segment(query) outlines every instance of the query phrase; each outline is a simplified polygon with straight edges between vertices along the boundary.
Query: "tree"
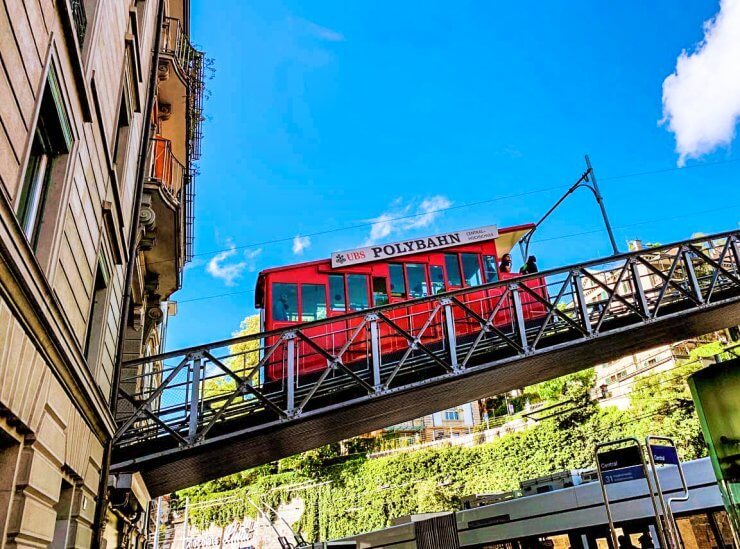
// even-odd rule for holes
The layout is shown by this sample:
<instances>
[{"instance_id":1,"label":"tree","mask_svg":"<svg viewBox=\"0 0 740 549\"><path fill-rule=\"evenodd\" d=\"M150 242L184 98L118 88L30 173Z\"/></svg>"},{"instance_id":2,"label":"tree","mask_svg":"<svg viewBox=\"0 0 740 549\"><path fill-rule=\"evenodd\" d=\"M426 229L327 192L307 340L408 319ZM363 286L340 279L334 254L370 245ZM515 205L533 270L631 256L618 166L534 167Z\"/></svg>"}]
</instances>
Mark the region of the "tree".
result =
<instances>
[{"instance_id":1,"label":"tree","mask_svg":"<svg viewBox=\"0 0 740 549\"><path fill-rule=\"evenodd\" d=\"M579 394L592 388L595 381L595 372L594 367L569 374L537 384L528 388L526 393L538 395L541 400L553 402L563 400L570 393Z\"/></svg>"},{"instance_id":2,"label":"tree","mask_svg":"<svg viewBox=\"0 0 740 549\"><path fill-rule=\"evenodd\" d=\"M257 383L259 379L259 372L251 372L259 362L260 340L254 339L229 346L229 355L224 364L236 374L243 377L249 375L253 383ZM231 377L224 373L218 377L207 380L204 385L204 396L208 398L231 394L236 388L236 381ZM260 320L259 315L252 315L246 317L240 324L240 330L231 335L238 337L259 333L260 329ZM221 404L226 400L211 401L211 406L215 407Z\"/></svg>"}]
</instances>

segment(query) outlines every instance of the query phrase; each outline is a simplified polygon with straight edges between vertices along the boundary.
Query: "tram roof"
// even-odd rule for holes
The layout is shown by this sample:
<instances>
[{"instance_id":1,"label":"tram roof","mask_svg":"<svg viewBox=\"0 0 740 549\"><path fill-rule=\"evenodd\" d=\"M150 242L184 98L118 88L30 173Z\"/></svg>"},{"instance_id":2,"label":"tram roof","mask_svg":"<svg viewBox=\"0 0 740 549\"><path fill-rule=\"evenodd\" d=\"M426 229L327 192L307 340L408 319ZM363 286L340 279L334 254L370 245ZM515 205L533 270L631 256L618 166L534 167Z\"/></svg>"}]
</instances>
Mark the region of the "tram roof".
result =
<instances>
[{"instance_id":1,"label":"tram roof","mask_svg":"<svg viewBox=\"0 0 740 549\"><path fill-rule=\"evenodd\" d=\"M475 243L492 241L493 239L496 243L496 248L499 256L509 252L524 235L535 227L534 223L524 224L498 229L498 236L494 238L482 239ZM258 279L267 274L294 268L315 265L327 264L331 265L331 258L323 258L322 259L298 263L293 263L286 265L265 269L259 272ZM377 263L388 262L387 258L380 259L366 262L365 265ZM409 258L429 252L420 251L417 253L409 254L401 257ZM442 251L450 248L441 248L440 251ZM468 245L466 244L461 244L456 247ZM382 246L386 244L378 244Z\"/></svg>"}]
</instances>

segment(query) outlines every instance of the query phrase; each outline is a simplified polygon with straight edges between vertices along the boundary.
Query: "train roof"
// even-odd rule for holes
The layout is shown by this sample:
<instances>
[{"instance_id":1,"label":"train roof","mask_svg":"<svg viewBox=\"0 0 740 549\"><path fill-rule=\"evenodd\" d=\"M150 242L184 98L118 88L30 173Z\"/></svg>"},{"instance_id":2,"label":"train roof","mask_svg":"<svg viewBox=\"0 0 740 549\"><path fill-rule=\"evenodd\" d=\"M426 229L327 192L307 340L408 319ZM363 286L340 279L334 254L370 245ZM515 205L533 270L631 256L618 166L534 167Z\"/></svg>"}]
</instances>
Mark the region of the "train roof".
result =
<instances>
[{"instance_id":1,"label":"train roof","mask_svg":"<svg viewBox=\"0 0 740 549\"><path fill-rule=\"evenodd\" d=\"M475 243L495 240L496 244L497 252L502 255L509 252L524 235L535 227L535 223L530 223L498 229L498 235L494 237L478 239ZM259 272L258 276L260 277L267 273L277 272L293 268L324 264L331 264L331 258L323 258L323 259L291 264L265 269ZM376 263L386 261L388 258L382 258L375 260L366 263ZM396 243L385 243L378 246L391 245ZM427 253L424 251L419 251L418 254ZM472 232L478 229L471 229ZM420 237L424 239L429 237ZM465 245L464 243L459 245Z\"/></svg>"},{"instance_id":2,"label":"train roof","mask_svg":"<svg viewBox=\"0 0 740 549\"><path fill-rule=\"evenodd\" d=\"M497 253L501 255L508 253L524 235L536 227L535 223L528 223L499 229L494 226L455 232L431 237L424 237L419 240L427 240L433 238L444 238L452 234L464 233L475 234L477 238L473 241L461 242L453 246L446 245L438 249L442 250L474 243L487 242L492 240L496 242ZM332 267L332 261L337 256L348 252L337 252L332 254L332 258L326 258L317 260L286 265L265 269L259 272L255 292L255 307L261 308L264 295L264 278L266 274L297 268L315 265L324 265ZM423 249L416 252L404 254L403 257L411 257L428 252ZM368 260L363 263L369 264L387 261L389 257L383 257L376 260ZM404 243L403 241L398 243L379 244L378 247L393 246Z\"/></svg>"}]
</instances>

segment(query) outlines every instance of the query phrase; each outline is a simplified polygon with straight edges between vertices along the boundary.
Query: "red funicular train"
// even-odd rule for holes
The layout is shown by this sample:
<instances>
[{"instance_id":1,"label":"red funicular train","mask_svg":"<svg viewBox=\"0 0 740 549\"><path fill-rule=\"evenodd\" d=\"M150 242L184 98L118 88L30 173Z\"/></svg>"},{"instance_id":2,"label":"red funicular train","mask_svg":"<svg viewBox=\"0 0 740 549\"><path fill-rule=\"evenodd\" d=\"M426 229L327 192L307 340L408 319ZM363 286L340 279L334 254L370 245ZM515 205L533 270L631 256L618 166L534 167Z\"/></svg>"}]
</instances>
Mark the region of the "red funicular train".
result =
<instances>
[{"instance_id":1,"label":"red funicular train","mask_svg":"<svg viewBox=\"0 0 740 549\"><path fill-rule=\"evenodd\" d=\"M261 310L262 328L267 331L295 326L303 323L336 317L336 321L304 329L304 333L330 352L338 352L362 320L358 318L344 319L343 315L373 307L396 303L519 276L514 273L499 273L499 258L510 250L534 225L529 224L501 229L491 226L387 244L380 244L349 251L332 253L332 258L264 270L258 276L254 305ZM400 326L414 335L420 330L434 307L434 303L424 302L394 309L387 314ZM488 316L498 302L504 290L496 288L463 294L460 299L481 316ZM327 367L327 360L317 353L304 351L297 361L298 375L321 371ZM406 350L409 341L381 324L382 353ZM267 381L277 381L287 376L283 352L276 352L265 369L264 376ZM455 327L457 335L462 337L480 329L478 322L458 308L455 312ZM530 295L521 293L525 320L536 320L546 315L545 307ZM364 360L368 352L364 341L350 347L343 357L345 363ZM440 343L443 338L441 324L433 324L424 332L423 343L428 344ZM510 306L502 306L493 321L496 326L508 325L512 322ZM526 284L540 295L546 298L544 278L528 280ZM278 339L269 337L266 345L271 346Z\"/></svg>"}]
</instances>

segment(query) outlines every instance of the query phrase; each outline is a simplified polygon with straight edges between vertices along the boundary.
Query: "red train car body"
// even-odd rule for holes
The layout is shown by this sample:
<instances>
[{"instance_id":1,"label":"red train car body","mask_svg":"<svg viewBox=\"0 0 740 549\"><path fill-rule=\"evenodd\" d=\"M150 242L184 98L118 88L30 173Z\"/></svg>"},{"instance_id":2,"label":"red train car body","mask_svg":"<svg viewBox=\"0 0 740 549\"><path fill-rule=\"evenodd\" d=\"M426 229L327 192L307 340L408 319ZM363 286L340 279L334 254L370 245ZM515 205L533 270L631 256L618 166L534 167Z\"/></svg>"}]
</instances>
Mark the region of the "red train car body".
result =
<instances>
[{"instance_id":1,"label":"red train car body","mask_svg":"<svg viewBox=\"0 0 740 549\"><path fill-rule=\"evenodd\" d=\"M499 258L509 251L534 225L529 224L501 229L486 227L387 244L383 244L332 254L332 258L269 269L259 272L254 305L261 310L262 328L266 331L290 327L317 320L336 318L336 322L330 322L301 330L329 352L339 352L361 318L344 319L345 314L389 304L393 304L518 276L514 273L499 273ZM386 314L405 330L416 335L428 318L434 304L428 301L394 309ZM461 299L472 309L484 316L494 308L504 290L497 288L467 293ZM323 371L327 366L327 360L319 354L304 351L297 362L298 376ZM278 381L286 376L285 356L279 351L273 354L263 373L265 381ZM381 332L383 354L408 349L408 341L399 334ZM535 320L546 316L545 308L530 295L521 294L525 320ZM457 310L455 320L456 335L463 336L481 328L477 321ZM343 358L345 363L366 360L368 349L365 341L361 341L349 347ZM443 338L441 325L432 324L424 333L424 344L441 343ZM494 325L500 327L512 323L510 307L503 306L494 319ZM544 279L529 279L525 284L546 299ZM269 346L278 340L269 337L265 344Z\"/></svg>"}]
</instances>

